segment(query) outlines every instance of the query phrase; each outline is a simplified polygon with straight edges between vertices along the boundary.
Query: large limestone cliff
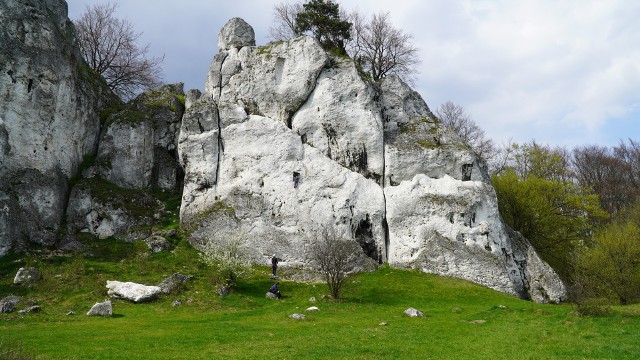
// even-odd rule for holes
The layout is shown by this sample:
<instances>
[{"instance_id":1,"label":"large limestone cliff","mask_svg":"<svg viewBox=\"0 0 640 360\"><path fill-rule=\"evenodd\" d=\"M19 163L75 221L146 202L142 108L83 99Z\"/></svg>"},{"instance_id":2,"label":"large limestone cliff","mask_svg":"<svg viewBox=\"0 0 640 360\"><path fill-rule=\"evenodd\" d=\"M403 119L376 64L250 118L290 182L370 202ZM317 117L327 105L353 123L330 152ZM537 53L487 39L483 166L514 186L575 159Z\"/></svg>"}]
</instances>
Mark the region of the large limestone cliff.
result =
<instances>
[{"instance_id":1,"label":"large limestone cliff","mask_svg":"<svg viewBox=\"0 0 640 360\"><path fill-rule=\"evenodd\" d=\"M75 43L72 25L67 16L67 3L62 0L5 0L0 3L0 255L5 254L11 246L24 247L28 241L48 246L54 243L65 210L70 178L76 173L84 155L95 153L99 132L99 117L96 110L98 98L96 92L100 86L84 64Z\"/></svg>"},{"instance_id":2,"label":"large limestone cliff","mask_svg":"<svg viewBox=\"0 0 640 360\"><path fill-rule=\"evenodd\" d=\"M219 36L219 53L215 55L208 73L204 93L189 105L184 115L178 145L180 160L185 173L181 220L193 245L202 246L209 242L222 242L240 232L249 242L255 262L265 263L272 253L279 254L291 264L305 265L308 245L316 241L321 230L330 227L340 235L359 242L363 256L398 267L418 268L424 271L467 279L500 291L543 302L559 302L566 293L556 274L541 260L525 239L512 237L499 216L495 193L481 161L457 135L439 123L421 97L398 78L393 75L374 85L362 79L351 60L328 55L313 38L307 37L256 47L252 28L241 19L235 18L225 25Z\"/></svg>"}]
</instances>

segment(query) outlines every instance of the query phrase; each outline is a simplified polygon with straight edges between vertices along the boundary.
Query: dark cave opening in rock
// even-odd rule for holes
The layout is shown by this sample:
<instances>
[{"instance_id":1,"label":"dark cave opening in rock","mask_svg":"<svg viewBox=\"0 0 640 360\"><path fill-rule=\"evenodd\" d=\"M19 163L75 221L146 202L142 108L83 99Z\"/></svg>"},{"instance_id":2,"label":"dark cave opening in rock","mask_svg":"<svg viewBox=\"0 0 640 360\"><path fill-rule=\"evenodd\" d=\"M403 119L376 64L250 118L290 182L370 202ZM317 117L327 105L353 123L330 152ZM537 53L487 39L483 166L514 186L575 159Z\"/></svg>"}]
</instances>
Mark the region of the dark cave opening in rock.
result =
<instances>
[{"instance_id":1,"label":"dark cave opening in rock","mask_svg":"<svg viewBox=\"0 0 640 360\"><path fill-rule=\"evenodd\" d=\"M355 229L354 235L355 239L362 249L365 255L373 259L378 263L382 263L382 259L379 252L378 248L373 236L372 226L370 218L368 214L367 214L365 219L361 220L358 225Z\"/></svg>"}]
</instances>

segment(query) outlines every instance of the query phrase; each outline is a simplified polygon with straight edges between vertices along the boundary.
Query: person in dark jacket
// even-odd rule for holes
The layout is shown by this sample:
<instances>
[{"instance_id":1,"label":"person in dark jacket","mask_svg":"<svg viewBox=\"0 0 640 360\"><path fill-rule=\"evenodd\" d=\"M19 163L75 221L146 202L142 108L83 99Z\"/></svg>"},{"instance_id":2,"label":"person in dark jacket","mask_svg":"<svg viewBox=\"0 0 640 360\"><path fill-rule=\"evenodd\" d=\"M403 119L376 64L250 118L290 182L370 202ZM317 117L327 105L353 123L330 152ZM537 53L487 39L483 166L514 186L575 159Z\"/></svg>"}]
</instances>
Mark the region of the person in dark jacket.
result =
<instances>
[{"instance_id":1,"label":"person in dark jacket","mask_svg":"<svg viewBox=\"0 0 640 360\"><path fill-rule=\"evenodd\" d=\"M278 259L275 254L274 254L271 260L272 272L273 277L277 276L277 272L278 262L282 259Z\"/></svg>"},{"instance_id":2,"label":"person in dark jacket","mask_svg":"<svg viewBox=\"0 0 640 360\"><path fill-rule=\"evenodd\" d=\"M282 297L282 296L279 289L279 282L277 282L273 284L269 290L269 292L274 294L279 299L283 298Z\"/></svg>"}]
</instances>

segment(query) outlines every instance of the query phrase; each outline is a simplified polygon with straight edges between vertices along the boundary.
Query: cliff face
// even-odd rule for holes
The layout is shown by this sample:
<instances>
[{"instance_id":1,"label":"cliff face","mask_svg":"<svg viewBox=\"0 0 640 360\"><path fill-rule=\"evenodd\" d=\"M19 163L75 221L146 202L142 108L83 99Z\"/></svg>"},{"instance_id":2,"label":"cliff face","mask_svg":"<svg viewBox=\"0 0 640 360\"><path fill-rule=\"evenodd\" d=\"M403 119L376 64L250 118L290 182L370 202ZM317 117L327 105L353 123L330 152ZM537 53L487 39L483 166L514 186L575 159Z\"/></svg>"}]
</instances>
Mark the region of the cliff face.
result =
<instances>
[{"instance_id":1,"label":"cliff face","mask_svg":"<svg viewBox=\"0 0 640 360\"><path fill-rule=\"evenodd\" d=\"M500 291L539 301L559 302L564 296L564 289L556 274L542 262L526 240L518 238L515 245L499 215L496 197L488 176L476 155L449 129L441 125L418 94L396 77L390 76L376 86L362 80L351 60L328 56L315 40L308 36L256 48L250 25L236 17L221 30L219 42L220 51L214 58L208 73L204 94L190 105L184 115L178 148L185 175L181 220L194 246L223 241L241 232L249 242L256 262L265 263L274 252L294 264L305 264L307 244L314 242L323 228L332 228L340 235L358 242L365 255L378 262L389 262L392 266L418 268L424 271L467 279Z\"/></svg>"},{"instance_id":2,"label":"cliff face","mask_svg":"<svg viewBox=\"0 0 640 360\"><path fill-rule=\"evenodd\" d=\"M255 262L265 264L274 252L292 265L306 265L308 248L325 229L359 244L366 263L382 263L467 279L494 289L542 302L558 302L566 293L556 274L538 256L526 240L510 232L499 217L495 193L480 160L455 134L437 121L422 98L398 78L391 76L376 85L363 80L351 60L328 55L313 38L307 37L256 47L252 28L239 18L232 19L220 32L219 49L206 76L205 92L189 91L185 98L181 83L146 92L129 104L116 106L101 125L97 111L102 87L81 60L63 0L8 0L0 3L0 176L0 257L11 248L22 249L29 243L76 247L68 238L81 231L100 237L112 236L132 240L152 236L154 223L172 216L149 189L183 193L180 211L181 225L193 246L201 247L243 234Z\"/></svg>"},{"instance_id":3,"label":"cliff face","mask_svg":"<svg viewBox=\"0 0 640 360\"><path fill-rule=\"evenodd\" d=\"M95 152L99 133L99 119L96 109L97 102L95 78L81 60L81 56L75 45L72 25L67 17L67 4L62 0L8 0L0 2L0 255L4 254L13 244L22 247L29 241L50 246L55 240L65 210L70 178L75 174L84 155Z\"/></svg>"}]
</instances>

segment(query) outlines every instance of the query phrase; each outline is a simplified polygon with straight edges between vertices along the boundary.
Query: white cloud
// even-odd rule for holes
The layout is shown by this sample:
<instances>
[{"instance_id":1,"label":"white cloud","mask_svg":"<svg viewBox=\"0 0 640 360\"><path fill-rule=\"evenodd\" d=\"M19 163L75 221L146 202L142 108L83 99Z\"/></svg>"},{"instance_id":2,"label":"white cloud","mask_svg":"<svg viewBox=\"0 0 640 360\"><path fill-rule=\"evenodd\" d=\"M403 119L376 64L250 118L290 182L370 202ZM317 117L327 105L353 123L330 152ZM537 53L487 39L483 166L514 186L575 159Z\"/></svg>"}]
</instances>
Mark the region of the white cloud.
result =
<instances>
[{"instance_id":1,"label":"white cloud","mask_svg":"<svg viewBox=\"0 0 640 360\"><path fill-rule=\"evenodd\" d=\"M366 13L389 10L395 25L414 35L415 44L421 49L422 62L416 88L434 110L441 102L450 100L463 105L488 135L500 142L512 138L518 141L526 141L533 138L550 144L569 145L597 142L610 144L620 138L634 135L622 128L640 120L628 117L637 116L640 99L640 45L640 3L621 0L526 1L508 0L433 0L428 2L416 0L373 0L365 2L354 0L341 0L341 6L348 9L357 8ZM165 73L168 81L185 81L188 87L202 87L210 59L217 51L217 32L228 19L235 16L243 17L255 28L257 43L266 43L267 32L272 20L272 6L281 1L241 0L225 2L136 0L120 2L120 10L144 35L143 41L151 43L153 54L166 54ZM103 2L96 0L71 0L69 5L73 16L84 10L84 3Z\"/></svg>"}]
</instances>

